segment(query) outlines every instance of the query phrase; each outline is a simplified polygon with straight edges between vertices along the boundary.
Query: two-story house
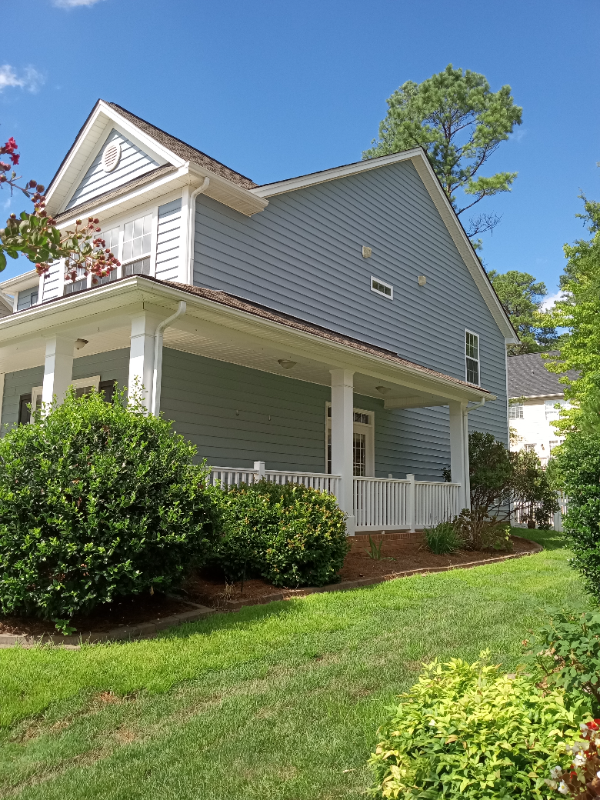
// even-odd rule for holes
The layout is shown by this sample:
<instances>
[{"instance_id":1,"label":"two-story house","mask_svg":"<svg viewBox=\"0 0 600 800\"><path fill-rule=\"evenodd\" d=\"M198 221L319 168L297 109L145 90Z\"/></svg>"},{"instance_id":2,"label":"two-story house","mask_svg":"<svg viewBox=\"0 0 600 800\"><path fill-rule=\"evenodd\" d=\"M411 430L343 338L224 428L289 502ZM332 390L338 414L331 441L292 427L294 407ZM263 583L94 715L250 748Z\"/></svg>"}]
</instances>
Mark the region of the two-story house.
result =
<instances>
[{"instance_id":1,"label":"two-story house","mask_svg":"<svg viewBox=\"0 0 600 800\"><path fill-rule=\"evenodd\" d=\"M515 451L524 449L535 452L545 467L554 447L558 446L563 440L551 423L559 418L560 407L569 407L568 402L564 400L564 385L559 382L561 375L547 371L541 354L527 354L508 358L509 423L514 432L511 442L511 449ZM577 378L577 372L571 371L564 374L571 379Z\"/></svg>"},{"instance_id":2,"label":"two-story house","mask_svg":"<svg viewBox=\"0 0 600 800\"><path fill-rule=\"evenodd\" d=\"M259 473L277 481L296 480L332 491L348 515L348 531L412 528L448 518L468 504L468 428L490 431L508 445L505 344L518 341L513 328L421 148L264 185L260 185L114 104L99 100L61 164L47 191L47 207L61 229L70 228L77 218L99 217L103 237L123 265L95 287L85 275L71 283L58 262L42 280L33 271L0 284L1 293L13 297L13 312L0 319L0 364L3 426L30 421L28 406L63 398L68 386L111 388L142 383L148 412L163 413L214 467L214 475L226 481L252 480ZM452 482L441 479L445 467L451 467Z\"/></svg>"}]
</instances>

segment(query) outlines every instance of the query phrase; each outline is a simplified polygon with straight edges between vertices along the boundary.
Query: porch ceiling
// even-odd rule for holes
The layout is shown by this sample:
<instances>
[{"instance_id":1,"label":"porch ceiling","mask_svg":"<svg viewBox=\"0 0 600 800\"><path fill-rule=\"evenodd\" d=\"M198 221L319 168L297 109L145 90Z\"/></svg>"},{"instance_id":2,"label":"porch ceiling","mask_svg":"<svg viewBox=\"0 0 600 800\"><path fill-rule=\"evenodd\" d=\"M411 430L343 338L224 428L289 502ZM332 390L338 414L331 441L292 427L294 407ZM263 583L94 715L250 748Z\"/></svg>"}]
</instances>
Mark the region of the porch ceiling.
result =
<instances>
[{"instance_id":1,"label":"porch ceiling","mask_svg":"<svg viewBox=\"0 0 600 800\"><path fill-rule=\"evenodd\" d=\"M162 320L174 310L178 301L186 300L188 310L164 334L165 347L295 379L328 386L330 382L330 369L353 369L355 392L383 400L388 408L403 408L442 405L452 400L470 401L495 399L488 392L418 368L404 365L324 339L229 308L155 281L134 277L58 300L0 320L0 372L9 372L42 365L44 361L46 337L59 333L66 333L88 341L83 348L75 351L75 358L130 347L131 315L145 311ZM280 360L295 362L293 368L285 369L279 364Z\"/></svg>"}]
</instances>

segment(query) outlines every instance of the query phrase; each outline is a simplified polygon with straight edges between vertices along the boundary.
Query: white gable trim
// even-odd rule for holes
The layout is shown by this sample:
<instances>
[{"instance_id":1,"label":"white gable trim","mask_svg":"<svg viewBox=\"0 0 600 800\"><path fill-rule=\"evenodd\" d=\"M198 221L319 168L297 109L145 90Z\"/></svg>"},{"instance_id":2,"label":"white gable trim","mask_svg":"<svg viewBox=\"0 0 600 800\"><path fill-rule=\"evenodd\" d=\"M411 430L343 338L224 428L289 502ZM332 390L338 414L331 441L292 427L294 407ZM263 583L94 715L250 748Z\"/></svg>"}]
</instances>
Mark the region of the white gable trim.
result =
<instances>
[{"instance_id":1,"label":"white gable trim","mask_svg":"<svg viewBox=\"0 0 600 800\"><path fill-rule=\"evenodd\" d=\"M110 131L110 126L114 127L140 148L147 151L160 163L170 163L179 169L186 163L184 159L173 153L155 139L149 136L104 102L100 100L82 129L68 155L52 182L46 195L48 213L56 215L64 208L98 152L101 145Z\"/></svg>"},{"instance_id":2,"label":"white gable trim","mask_svg":"<svg viewBox=\"0 0 600 800\"><path fill-rule=\"evenodd\" d=\"M462 258L507 343L518 343L518 339L511 323L491 284L487 275L469 240L426 155L420 147L402 152L367 160L295 178L257 187L249 190L260 197L266 198L362 173L371 170L406 161L412 162L432 199Z\"/></svg>"}]
</instances>

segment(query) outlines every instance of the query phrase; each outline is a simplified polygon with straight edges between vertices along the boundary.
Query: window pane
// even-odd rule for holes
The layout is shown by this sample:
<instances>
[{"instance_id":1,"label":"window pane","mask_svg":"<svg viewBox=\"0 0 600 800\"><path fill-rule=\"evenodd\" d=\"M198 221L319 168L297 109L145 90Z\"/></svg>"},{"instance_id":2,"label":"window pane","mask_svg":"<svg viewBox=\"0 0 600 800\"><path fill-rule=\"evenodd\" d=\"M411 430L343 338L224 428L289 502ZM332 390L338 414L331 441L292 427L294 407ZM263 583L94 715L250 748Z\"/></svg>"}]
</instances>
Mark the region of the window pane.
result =
<instances>
[{"instance_id":1,"label":"window pane","mask_svg":"<svg viewBox=\"0 0 600 800\"><path fill-rule=\"evenodd\" d=\"M477 336L468 332L466 334L466 354L468 358L478 359L478 336Z\"/></svg>"},{"instance_id":2,"label":"window pane","mask_svg":"<svg viewBox=\"0 0 600 800\"><path fill-rule=\"evenodd\" d=\"M143 218L143 233L145 234L149 234L151 230L152 220L152 215L151 214L147 215Z\"/></svg>"},{"instance_id":3,"label":"window pane","mask_svg":"<svg viewBox=\"0 0 600 800\"><path fill-rule=\"evenodd\" d=\"M366 435L362 433L353 433L353 474L356 476L364 477L366 473Z\"/></svg>"},{"instance_id":4,"label":"window pane","mask_svg":"<svg viewBox=\"0 0 600 800\"><path fill-rule=\"evenodd\" d=\"M133 248L132 257L135 258L139 257L142 253L142 238L134 238L133 243Z\"/></svg>"},{"instance_id":5,"label":"window pane","mask_svg":"<svg viewBox=\"0 0 600 800\"><path fill-rule=\"evenodd\" d=\"M142 242L141 249L141 254L149 254L151 247L151 238L149 233L144 235L141 241Z\"/></svg>"},{"instance_id":6,"label":"window pane","mask_svg":"<svg viewBox=\"0 0 600 800\"><path fill-rule=\"evenodd\" d=\"M131 222L126 224L125 223L124 232L124 240L127 241L132 239L133 237L133 223Z\"/></svg>"},{"instance_id":7,"label":"window pane","mask_svg":"<svg viewBox=\"0 0 600 800\"><path fill-rule=\"evenodd\" d=\"M124 242L123 248L122 261L126 261L132 258L132 244L129 240L129 242Z\"/></svg>"},{"instance_id":8,"label":"window pane","mask_svg":"<svg viewBox=\"0 0 600 800\"><path fill-rule=\"evenodd\" d=\"M479 363L471 358L466 358L467 372L467 382L477 385L479 385Z\"/></svg>"},{"instance_id":9,"label":"window pane","mask_svg":"<svg viewBox=\"0 0 600 800\"><path fill-rule=\"evenodd\" d=\"M143 228L144 218L139 218L134 221L133 226L133 234L134 238L142 236L143 232Z\"/></svg>"}]
</instances>

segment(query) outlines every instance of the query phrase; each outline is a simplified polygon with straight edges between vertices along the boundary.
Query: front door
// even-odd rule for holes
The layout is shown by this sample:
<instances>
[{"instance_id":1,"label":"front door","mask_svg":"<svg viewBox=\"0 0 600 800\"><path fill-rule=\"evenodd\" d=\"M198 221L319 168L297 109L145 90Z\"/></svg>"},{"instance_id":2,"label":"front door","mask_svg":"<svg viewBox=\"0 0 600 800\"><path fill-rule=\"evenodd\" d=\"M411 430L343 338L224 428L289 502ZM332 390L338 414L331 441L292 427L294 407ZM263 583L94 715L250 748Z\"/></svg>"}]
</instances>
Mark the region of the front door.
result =
<instances>
[{"instance_id":1,"label":"front door","mask_svg":"<svg viewBox=\"0 0 600 800\"><path fill-rule=\"evenodd\" d=\"M353 475L360 477L369 477L374 475L374 442L373 431L374 413L354 408L353 443ZM327 404L327 454L327 472L332 473L331 460L331 406Z\"/></svg>"}]
</instances>

